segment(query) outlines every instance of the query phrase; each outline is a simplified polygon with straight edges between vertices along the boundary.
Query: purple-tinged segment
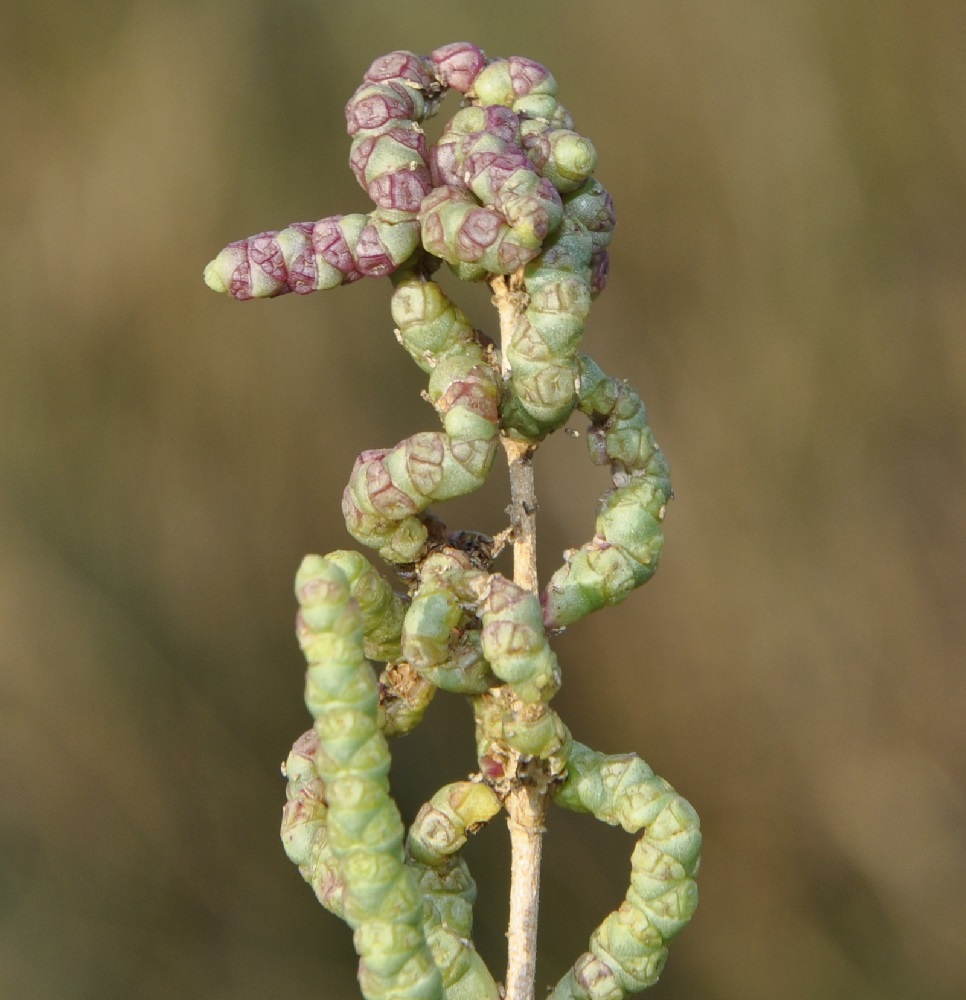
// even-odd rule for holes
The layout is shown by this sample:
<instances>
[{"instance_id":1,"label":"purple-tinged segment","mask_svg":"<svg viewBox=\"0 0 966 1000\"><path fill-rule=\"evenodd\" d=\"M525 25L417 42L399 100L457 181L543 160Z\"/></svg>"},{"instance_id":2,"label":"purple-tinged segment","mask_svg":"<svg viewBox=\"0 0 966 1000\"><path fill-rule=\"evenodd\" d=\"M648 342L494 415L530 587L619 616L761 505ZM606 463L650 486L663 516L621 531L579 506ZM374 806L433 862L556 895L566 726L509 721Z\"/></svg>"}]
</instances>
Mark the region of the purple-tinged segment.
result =
<instances>
[{"instance_id":1,"label":"purple-tinged segment","mask_svg":"<svg viewBox=\"0 0 966 1000\"><path fill-rule=\"evenodd\" d=\"M591 141L570 130L548 129L537 133L531 132L524 140L524 146L530 160L542 175L550 179L558 191L569 192L577 190L593 172L597 164L597 153Z\"/></svg>"},{"instance_id":2,"label":"purple-tinged segment","mask_svg":"<svg viewBox=\"0 0 966 1000\"><path fill-rule=\"evenodd\" d=\"M519 149L507 148L501 151L483 150L472 152L463 159L463 178L477 196L487 203L498 203L501 191L514 176L520 171L530 174L535 186L536 180L536 172L526 156Z\"/></svg>"},{"instance_id":3,"label":"purple-tinged segment","mask_svg":"<svg viewBox=\"0 0 966 1000\"><path fill-rule=\"evenodd\" d=\"M498 404L498 391L485 369L473 368L464 378L454 380L447 389L434 404L438 412L444 417L452 411L461 411L479 418L493 426L493 434L499 419Z\"/></svg>"},{"instance_id":4,"label":"purple-tinged segment","mask_svg":"<svg viewBox=\"0 0 966 1000\"><path fill-rule=\"evenodd\" d=\"M394 484L386 465L386 460L392 451L388 449L373 449L361 453L356 460L350 479L349 490L355 485L355 492L367 501L372 512L393 520L400 520L417 512L419 508L416 502Z\"/></svg>"},{"instance_id":5,"label":"purple-tinged segment","mask_svg":"<svg viewBox=\"0 0 966 1000\"><path fill-rule=\"evenodd\" d=\"M364 80L371 83L402 82L414 84L424 90L433 85L432 64L426 59L406 50L398 50L382 56L374 61L364 75Z\"/></svg>"},{"instance_id":6,"label":"purple-tinged segment","mask_svg":"<svg viewBox=\"0 0 966 1000\"><path fill-rule=\"evenodd\" d=\"M229 294L236 299L243 300L250 298L250 281L247 248L244 241L236 241L224 248L206 267L204 273L204 280L207 286L216 292Z\"/></svg>"},{"instance_id":7,"label":"purple-tinged segment","mask_svg":"<svg viewBox=\"0 0 966 1000\"><path fill-rule=\"evenodd\" d=\"M438 79L445 86L465 94L471 87L477 76L486 64L486 58L482 50L468 42L456 42L439 47L432 52L429 58L435 68Z\"/></svg>"},{"instance_id":8,"label":"purple-tinged segment","mask_svg":"<svg viewBox=\"0 0 966 1000\"><path fill-rule=\"evenodd\" d=\"M419 227L415 218L387 219L384 214L377 211L367 217L367 223L359 235L355 247L355 255L358 269L361 274L368 277L382 277L393 273L414 251L418 245Z\"/></svg>"},{"instance_id":9,"label":"purple-tinged segment","mask_svg":"<svg viewBox=\"0 0 966 1000\"><path fill-rule=\"evenodd\" d=\"M406 126L400 124L383 133L358 137L353 141L350 151L349 164L359 184L365 189L369 180L377 174L387 170L387 165L381 162L386 156L386 147L391 147L395 152L396 158L405 160L427 162L429 154L428 145L424 133L413 126Z\"/></svg>"},{"instance_id":10,"label":"purple-tinged segment","mask_svg":"<svg viewBox=\"0 0 966 1000\"><path fill-rule=\"evenodd\" d=\"M331 216L315 222L298 222L280 231L265 232L227 246L205 269L205 281L213 290L228 293L238 300L273 297L291 291L301 294L351 283L365 276L382 276L390 274L415 251L419 240L419 225L415 214L378 209L367 215Z\"/></svg>"},{"instance_id":11,"label":"purple-tinged segment","mask_svg":"<svg viewBox=\"0 0 966 1000\"><path fill-rule=\"evenodd\" d=\"M367 191L374 203L381 208L404 212L417 213L425 196L433 189L428 169L422 165L411 168L404 168L378 177L368 184Z\"/></svg>"},{"instance_id":12,"label":"purple-tinged segment","mask_svg":"<svg viewBox=\"0 0 966 1000\"><path fill-rule=\"evenodd\" d=\"M487 64L485 68L479 73L473 85L472 94L475 98L477 103L482 106L501 105L510 106L517 97L514 91L508 61L504 59L495 59Z\"/></svg>"},{"instance_id":13,"label":"purple-tinged segment","mask_svg":"<svg viewBox=\"0 0 966 1000\"><path fill-rule=\"evenodd\" d=\"M522 122L520 118L511 108L501 105L493 105L482 107L473 105L462 109L456 113L446 126L440 141L447 141L460 136L471 138L484 135L498 139L511 146L520 146Z\"/></svg>"},{"instance_id":14,"label":"purple-tinged segment","mask_svg":"<svg viewBox=\"0 0 966 1000\"><path fill-rule=\"evenodd\" d=\"M596 298L606 287L609 275L610 261L609 254L606 249L592 251L590 263L591 272L590 287L591 298Z\"/></svg>"},{"instance_id":15,"label":"purple-tinged segment","mask_svg":"<svg viewBox=\"0 0 966 1000\"><path fill-rule=\"evenodd\" d=\"M425 206L420 218L421 230L421 240L425 250L433 255L446 259L444 255L449 256L448 244L443 219L440 213L434 209L426 210Z\"/></svg>"},{"instance_id":16,"label":"purple-tinged segment","mask_svg":"<svg viewBox=\"0 0 966 1000\"><path fill-rule=\"evenodd\" d=\"M559 211L552 215L547 206L548 199L525 193L520 195L511 195L500 200L500 210L517 239L522 245L530 247L536 252L560 218Z\"/></svg>"},{"instance_id":17,"label":"purple-tinged segment","mask_svg":"<svg viewBox=\"0 0 966 1000\"><path fill-rule=\"evenodd\" d=\"M392 265L391 272L395 270L415 252L419 245L419 222L416 214L378 209L369 214L370 223L375 227L380 241L386 249Z\"/></svg>"},{"instance_id":18,"label":"purple-tinged segment","mask_svg":"<svg viewBox=\"0 0 966 1000\"><path fill-rule=\"evenodd\" d=\"M497 242L506 223L501 214L492 209L480 207L470 209L466 214L458 230L456 241L456 255L460 261L477 262Z\"/></svg>"},{"instance_id":19,"label":"purple-tinged segment","mask_svg":"<svg viewBox=\"0 0 966 1000\"><path fill-rule=\"evenodd\" d=\"M359 238L356 248L356 257L358 269L362 275L370 277L381 277L389 275L396 269L396 265L393 261L391 255L383 242L375 225L370 222L363 230Z\"/></svg>"},{"instance_id":20,"label":"purple-tinged segment","mask_svg":"<svg viewBox=\"0 0 966 1000\"><path fill-rule=\"evenodd\" d=\"M463 263L479 263L491 274L509 273L530 260L541 250L539 240L534 240L525 225L520 231L510 228L502 214L494 209L479 205L470 193L451 187L435 189L425 200L419 212L423 246L429 252L442 258L455 267Z\"/></svg>"},{"instance_id":21,"label":"purple-tinged segment","mask_svg":"<svg viewBox=\"0 0 966 1000\"><path fill-rule=\"evenodd\" d=\"M441 142L434 145L429 151L429 165L431 182L434 188L450 186L458 188L465 188L466 186L462 179L459 160L457 156L457 144L453 142Z\"/></svg>"},{"instance_id":22,"label":"purple-tinged segment","mask_svg":"<svg viewBox=\"0 0 966 1000\"><path fill-rule=\"evenodd\" d=\"M415 121L418 117L418 110L414 93L397 84L363 84L356 91L347 103L345 111L348 134L354 138L359 132L370 131L378 132L386 131L397 123Z\"/></svg>"},{"instance_id":23,"label":"purple-tinged segment","mask_svg":"<svg viewBox=\"0 0 966 1000\"><path fill-rule=\"evenodd\" d=\"M273 297L291 291L286 282L285 263L276 239L277 232L263 232L249 239L231 243L205 268L205 281L213 290L226 292L236 299L242 301L254 298Z\"/></svg>"},{"instance_id":24,"label":"purple-tinged segment","mask_svg":"<svg viewBox=\"0 0 966 1000\"><path fill-rule=\"evenodd\" d=\"M287 270L284 257L277 239L278 232L266 232L249 238L249 258L253 266L259 268L271 283L281 285L287 284Z\"/></svg>"},{"instance_id":25,"label":"purple-tinged segment","mask_svg":"<svg viewBox=\"0 0 966 1000\"><path fill-rule=\"evenodd\" d=\"M533 94L541 94L555 96L557 92L557 85L553 76L546 67L535 61L525 57L513 56L508 60L510 77L514 93L519 97L523 97Z\"/></svg>"},{"instance_id":26,"label":"purple-tinged segment","mask_svg":"<svg viewBox=\"0 0 966 1000\"><path fill-rule=\"evenodd\" d=\"M256 298L268 298L294 291L301 293L316 290L318 286L318 269L311 245L312 223L298 223L279 232L266 232L229 245L206 267L205 280L215 291L225 291L240 301Z\"/></svg>"},{"instance_id":27,"label":"purple-tinged segment","mask_svg":"<svg viewBox=\"0 0 966 1000\"><path fill-rule=\"evenodd\" d=\"M464 178L475 195L486 205L494 207L503 215L509 226L517 232L522 242L529 244L542 242L550 232L558 226L563 212L561 199L551 182L540 176L522 151L514 147L510 147L501 152L481 151L470 154L463 162Z\"/></svg>"},{"instance_id":28,"label":"purple-tinged segment","mask_svg":"<svg viewBox=\"0 0 966 1000\"><path fill-rule=\"evenodd\" d=\"M478 204L469 191L454 186L446 185L435 188L424 200L420 209L420 221L422 232L422 240L425 248L439 257L445 253L447 240L455 231L452 226L446 226L446 222L461 217L456 214L457 210L464 212Z\"/></svg>"},{"instance_id":29,"label":"purple-tinged segment","mask_svg":"<svg viewBox=\"0 0 966 1000\"><path fill-rule=\"evenodd\" d=\"M556 81L546 68L532 60L514 56L510 60L499 59L491 61L479 74L474 84L473 91L479 103L484 106L497 105L514 106L515 102L533 97L554 98L557 90ZM556 107L555 99L549 103L538 102L540 109L552 112Z\"/></svg>"},{"instance_id":30,"label":"purple-tinged segment","mask_svg":"<svg viewBox=\"0 0 966 1000\"><path fill-rule=\"evenodd\" d=\"M348 532L365 544L374 544L371 540L378 539L378 544L382 545L394 532L396 523L388 518L365 511L361 507L353 492L354 481L350 478L349 484L344 488L341 508Z\"/></svg>"},{"instance_id":31,"label":"purple-tinged segment","mask_svg":"<svg viewBox=\"0 0 966 1000\"><path fill-rule=\"evenodd\" d=\"M362 271L358 269L345 231L346 225L363 217L342 216L325 217L314 224L312 235L313 250L318 257L344 276L343 283L349 283L363 276Z\"/></svg>"},{"instance_id":32,"label":"purple-tinged segment","mask_svg":"<svg viewBox=\"0 0 966 1000\"><path fill-rule=\"evenodd\" d=\"M483 128L486 132L502 139L509 145L518 146L520 142L521 126L521 119L511 108L500 105L493 105L484 109L485 117Z\"/></svg>"},{"instance_id":33,"label":"purple-tinged segment","mask_svg":"<svg viewBox=\"0 0 966 1000\"><path fill-rule=\"evenodd\" d=\"M451 263L479 261L497 243L506 225L504 218L497 211L480 206L469 192L452 187L441 187L434 190L423 202L420 213L423 246L427 251Z\"/></svg>"},{"instance_id":34,"label":"purple-tinged segment","mask_svg":"<svg viewBox=\"0 0 966 1000\"><path fill-rule=\"evenodd\" d=\"M419 208L420 203L433 186L426 160L427 154L425 136L414 129L398 125L387 132L356 138L352 144L349 163L358 181L379 208L415 213Z\"/></svg>"},{"instance_id":35,"label":"purple-tinged segment","mask_svg":"<svg viewBox=\"0 0 966 1000\"><path fill-rule=\"evenodd\" d=\"M394 481L402 480L418 494L419 508L423 509L434 496L443 477L447 450L444 435L438 432L423 432L412 435L395 447L386 458L386 465Z\"/></svg>"},{"instance_id":36,"label":"purple-tinged segment","mask_svg":"<svg viewBox=\"0 0 966 1000\"><path fill-rule=\"evenodd\" d=\"M288 264L288 273L287 282L290 289L297 294L307 294L321 288L318 261L312 245L312 235L315 223L310 222L292 224L279 234L279 241Z\"/></svg>"},{"instance_id":37,"label":"purple-tinged segment","mask_svg":"<svg viewBox=\"0 0 966 1000\"><path fill-rule=\"evenodd\" d=\"M476 152L503 153L514 155L520 152L521 120L510 108L495 105L485 108L473 106L460 110L449 122L439 140L431 149L429 158L431 177L435 186L449 185L457 187L466 187L468 182L463 167L467 158ZM527 160L521 154L521 163Z\"/></svg>"},{"instance_id":38,"label":"purple-tinged segment","mask_svg":"<svg viewBox=\"0 0 966 1000\"><path fill-rule=\"evenodd\" d=\"M503 240L499 245L497 251L497 266L490 268L495 273L510 274L533 259L538 250L525 245L512 238L512 232L509 237Z\"/></svg>"}]
</instances>

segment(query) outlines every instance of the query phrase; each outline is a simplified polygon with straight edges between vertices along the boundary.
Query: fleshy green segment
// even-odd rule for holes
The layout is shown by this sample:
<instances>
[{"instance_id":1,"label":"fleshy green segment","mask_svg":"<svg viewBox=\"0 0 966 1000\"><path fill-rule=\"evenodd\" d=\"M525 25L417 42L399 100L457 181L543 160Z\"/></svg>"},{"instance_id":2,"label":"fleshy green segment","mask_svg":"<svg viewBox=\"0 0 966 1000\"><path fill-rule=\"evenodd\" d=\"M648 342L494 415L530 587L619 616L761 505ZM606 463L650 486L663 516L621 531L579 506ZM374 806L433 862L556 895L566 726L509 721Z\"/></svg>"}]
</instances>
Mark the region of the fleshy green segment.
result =
<instances>
[{"instance_id":1,"label":"fleshy green segment","mask_svg":"<svg viewBox=\"0 0 966 1000\"><path fill-rule=\"evenodd\" d=\"M606 605L617 604L654 575L663 545L663 522L666 506L672 495L668 467L648 425L646 410L637 392L622 380L607 377L590 358L579 357L580 386L579 409L593 421L587 440L593 462L611 466L615 488L604 497L597 517L594 538L570 555L564 565L554 573L543 595L545 624L552 629L567 626Z\"/></svg>"},{"instance_id":2,"label":"fleshy green segment","mask_svg":"<svg viewBox=\"0 0 966 1000\"><path fill-rule=\"evenodd\" d=\"M529 117L550 119L556 110L557 82L546 67L528 58L515 56L508 59L493 59L477 76L474 86L474 95L481 105L503 105L515 110L524 107Z\"/></svg>"},{"instance_id":3,"label":"fleshy green segment","mask_svg":"<svg viewBox=\"0 0 966 1000\"><path fill-rule=\"evenodd\" d=\"M478 695L500 682L507 684L517 699L526 704L546 704L561 685L558 661L547 641L538 596L501 576L475 569L466 554L452 548L431 553L421 564L420 583L403 623L402 650L407 662L436 685L447 690Z\"/></svg>"},{"instance_id":4,"label":"fleshy green segment","mask_svg":"<svg viewBox=\"0 0 966 1000\"><path fill-rule=\"evenodd\" d=\"M508 703L506 700L480 696L473 700L477 737L477 753L481 761L491 760L502 761L507 760L507 748L525 762L535 758L545 763L548 776L556 777L564 772L571 741L569 730L555 711L545 704Z\"/></svg>"},{"instance_id":5,"label":"fleshy green segment","mask_svg":"<svg viewBox=\"0 0 966 1000\"><path fill-rule=\"evenodd\" d=\"M564 199L564 221L536 259L526 267L524 281L529 304L511 333L505 355L510 370L509 391L501 407L502 423L512 435L536 441L565 424L578 404L580 379L579 349L591 301L606 278L606 248L612 235L613 217L608 194L596 181L588 180Z\"/></svg>"},{"instance_id":6,"label":"fleshy green segment","mask_svg":"<svg viewBox=\"0 0 966 1000\"><path fill-rule=\"evenodd\" d=\"M322 905L340 918L344 917L343 897L345 889L329 839L327 822L328 812L325 784L319 776L316 763L320 741L312 728L296 741L287 759L284 770L287 779L286 804L283 810L281 837L285 851L290 860L297 865L302 876L311 886Z\"/></svg>"},{"instance_id":7,"label":"fleshy green segment","mask_svg":"<svg viewBox=\"0 0 966 1000\"><path fill-rule=\"evenodd\" d=\"M424 572L405 621L403 644L403 653L408 663L421 675L443 690L465 694L482 693L498 683L482 652L479 630L471 625L472 612L461 600L455 585L457 578L455 573Z\"/></svg>"},{"instance_id":8,"label":"fleshy green segment","mask_svg":"<svg viewBox=\"0 0 966 1000\"><path fill-rule=\"evenodd\" d=\"M364 636L364 655L370 659L385 662L399 660L401 655L400 639L408 602L402 595L396 593L362 554L348 550L338 550L327 555L327 560L336 565L343 571L349 583L351 596L356 600L363 620Z\"/></svg>"},{"instance_id":9,"label":"fleshy green segment","mask_svg":"<svg viewBox=\"0 0 966 1000\"><path fill-rule=\"evenodd\" d=\"M465 863L458 855L470 832L489 821L500 811L501 803L492 789L482 783L463 781L444 786L423 806L411 827L407 841L407 849L426 903L425 920L430 947L441 973L448 1000L497 1000L500 991L472 943L472 907L476 897L476 886Z\"/></svg>"},{"instance_id":10,"label":"fleshy green segment","mask_svg":"<svg viewBox=\"0 0 966 1000\"><path fill-rule=\"evenodd\" d=\"M477 277L510 273L537 255L544 240L556 229L562 218L561 196L549 178L542 176L522 147L522 120L511 109L500 107L469 107L458 112L445 129L431 155L432 175L437 188L424 201L420 210L421 236L424 248L454 266L469 265Z\"/></svg>"},{"instance_id":11,"label":"fleshy green segment","mask_svg":"<svg viewBox=\"0 0 966 1000\"><path fill-rule=\"evenodd\" d=\"M204 278L209 287L242 300L273 297L293 291L301 294L332 288L366 277L390 275L416 251L419 241L418 213L422 199L433 189L428 166L428 149L420 124L436 112L444 86L468 86L483 67L483 55L476 47L461 43L438 50L426 59L401 50L375 60L346 107L347 130L351 138L350 167L377 207L371 213L328 217L315 222L298 222L280 231L270 231L230 244L206 267Z\"/></svg>"},{"instance_id":12,"label":"fleshy green segment","mask_svg":"<svg viewBox=\"0 0 966 1000\"><path fill-rule=\"evenodd\" d=\"M656 984L667 957L667 943L684 928L696 909L698 896L695 880L700 861L701 836L698 817L691 805L635 755L604 755L575 742L568 763L568 776L554 796L556 803L579 812L588 812L607 824L619 825L632 834L643 830L631 858L631 884L621 908L608 915L591 936L590 946L555 988L548 1000L621 1000L626 995Z\"/></svg>"},{"instance_id":13,"label":"fleshy green segment","mask_svg":"<svg viewBox=\"0 0 966 1000\"><path fill-rule=\"evenodd\" d=\"M308 662L305 703L314 717L319 749L315 755L316 771L324 786L328 845L344 887L341 903L344 918L354 930L355 945L360 957L359 980L366 1000L444 1000L444 988L422 925L422 896L412 871L405 863L402 820L388 790L389 751L378 725L378 687L371 667L363 655L363 618L352 598L348 580L338 565L316 555L305 558L296 579L296 594L299 602L298 637Z\"/></svg>"},{"instance_id":14,"label":"fleshy green segment","mask_svg":"<svg viewBox=\"0 0 966 1000\"><path fill-rule=\"evenodd\" d=\"M283 812L282 837L285 849L325 906L351 925L360 959L360 984L367 999L498 1000L500 990L470 940L475 886L464 861L457 856L469 833L498 814L502 804L491 788L478 782L460 782L443 787L421 811L409 833L405 854L402 850L402 823L387 790L388 749L378 729L376 707L378 692L373 674L362 653L365 614L357 608L357 596L382 595L380 587L367 580L371 567L353 553L339 552L330 557L306 557L295 582L300 605L298 635L309 664L305 698L317 725L297 741L286 763L288 801ZM369 602L369 627L380 628L384 618L371 610L385 601Z\"/></svg>"},{"instance_id":15,"label":"fleshy green segment","mask_svg":"<svg viewBox=\"0 0 966 1000\"><path fill-rule=\"evenodd\" d=\"M343 512L349 532L361 543L377 549L385 560L397 563L415 562L425 543L428 532L420 516L432 503L464 495L480 488L489 473L496 450L499 420L500 379L463 314L447 299L437 284L420 278L405 278L400 282L392 299L393 316L399 326L399 339L423 370L430 372L428 397L443 422L443 431L416 433L391 449L364 451L358 458L343 496Z\"/></svg>"},{"instance_id":16,"label":"fleshy green segment","mask_svg":"<svg viewBox=\"0 0 966 1000\"><path fill-rule=\"evenodd\" d=\"M584 184L597 166L597 152L590 140L568 128L554 128L545 121L531 119L522 124L522 140L529 158L545 177L550 180L559 192L566 193L576 190Z\"/></svg>"},{"instance_id":17,"label":"fleshy green segment","mask_svg":"<svg viewBox=\"0 0 966 1000\"><path fill-rule=\"evenodd\" d=\"M441 91L435 79L432 62L408 51L396 51L376 60L365 74L364 81L346 104L347 131L351 138L350 164L360 184L379 207L410 213L417 212L422 199L431 188L427 159L427 145L420 123L435 114Z\"/></svg>"},{"instance_id":18,"label":"fleshy green segment","mask_svg":"<svg viewBox=\"0 0 966 1000\"><path fill-rule=\"evenodd\" d=\"M560 687L560 672L556 656L550 648L543 625L539 600L535 594L497 574L480 575L471 582L471 588L478 596L481 628L480 639L483 652L497 677L511 688L517 698L525 704L538 705L548 703Z\"/></svg>"}]
</instances>

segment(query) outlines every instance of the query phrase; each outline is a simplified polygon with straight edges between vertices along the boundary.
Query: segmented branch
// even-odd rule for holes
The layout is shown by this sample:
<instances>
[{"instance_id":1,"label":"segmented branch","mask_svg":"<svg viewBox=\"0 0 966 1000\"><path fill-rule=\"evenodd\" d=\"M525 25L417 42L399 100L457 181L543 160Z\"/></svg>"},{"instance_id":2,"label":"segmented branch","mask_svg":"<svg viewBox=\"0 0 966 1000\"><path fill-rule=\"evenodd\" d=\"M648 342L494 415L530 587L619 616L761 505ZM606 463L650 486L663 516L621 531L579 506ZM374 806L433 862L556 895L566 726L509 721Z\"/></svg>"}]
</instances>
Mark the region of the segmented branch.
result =
<instances>
[{"instance_id":1,"label":"segmented branch","mask_svg":"<svg viewBox=\"0 0 966 1000\"><path fill-rule=\"evenodd\" d=\"M401 49L374 60L345 107L351 167L373 210L301 222L228 244L205 269L208 286L242 300L329 289L369 277L393 277L391 308L397 339L428 379L425 395L442 426L358 455L341 504L349 533L398 569L405 592L398 592L361 554L344 550L306 558L297 576L298 635L307 663L305 698L315 726L296 741L283 768L288 780L281 832L284 848L324 906L352 927L363 994L371 1000L532 1000L540 832L548 798L638 835L627 897L592 935L589 947L552 992L551 1000L617 1000L658 980L669 942L694 913L700 841L697 816L691 806L635 756L605 756L577 743L550 704L562 675L548 635L623 599L657 570L671 482L640 397L626 382L605 375L581 349L590 305L606 285L615 215L611 197L595 177L597 151L557 99L557 82L545 67L527 58L488 59L478 47L459 41L422 56ZM578 410L590 419L590 459L610 469L612 487L601 499L592 540L573 550L537 596L534 510L522 508L520 481L531 484L533 451ZM438 690L471 698L480 773L444 786L425 804L407 833L388 788L388 737L407 733L419 723ZM510 958L505 996L471 942L475 886L461 853L468 837L505 807L511 820L515 874L511 897ZM511 462L512 524L497 539L448 529L431 511L431 505L468 494L484 485L501 438ZM490 282L500 314L503 342L494 347L432 279L443 263L461 280ZM463 95L463 105L430 144L423 129L449 88ZM512 581L492 569L497 550L510 537L520 559Z\"/></svg>"}]
</instances>

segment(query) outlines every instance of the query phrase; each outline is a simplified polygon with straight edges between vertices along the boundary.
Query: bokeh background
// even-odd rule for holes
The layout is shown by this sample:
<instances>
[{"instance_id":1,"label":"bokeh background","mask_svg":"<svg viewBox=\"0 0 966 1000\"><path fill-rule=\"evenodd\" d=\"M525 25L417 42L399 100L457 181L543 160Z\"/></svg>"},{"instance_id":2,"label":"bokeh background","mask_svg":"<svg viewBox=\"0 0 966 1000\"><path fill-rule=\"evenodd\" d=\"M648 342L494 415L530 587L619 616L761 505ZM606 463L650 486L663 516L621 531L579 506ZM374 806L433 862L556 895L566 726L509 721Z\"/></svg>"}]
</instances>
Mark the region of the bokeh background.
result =
<instances>
[{"instance_id":1,"label":"bokeh background","mask_svg":"<svg viewBox=\"0 0 966 1000\"><path fill-rule=\"evenodd\" d=\"M575 627L557 642L566 678L558 707L579 739L608 752L637 750L699 808L706 840L700 907L653 995L671 1000L950 1000L966 995L966 612L966 16L957 0L616 2L357 3L237 0L5 4L0 44L0 636L0 993L5 999L357 997L349 931L319 907L279 847L280 761L309 720L301 703L302 662L292 634L291 578L303 553L348 546L338 502L355 454L436 424L419 393L424 380L392 339L388 282L366 282L305 299L237 304L204 288L201 268L227 241L292 221L368 208L347 167L342 108L372 58L397 47L423 51L465 37L495 55L525 54L549 64L580 129L592 136L619 213L610 285L591 313L585 347L607 371L627 377L643 393L676 482L661 573L631 600ZM631 838L556 810L547 837L539 983L554 983L625 890ZM607 484L576 440L557 434L538 456L543 575L591 533L595 497ZM438 785L473 768L470 715L459 699L437 699L423 728L395 745L394 785L407 818ZM507 834L497 822L468 849L481 888L477 940L498 973L503 966ZM499 473L483 492L445 510L449 523L499 531L506 485ZM476 323L494 329L484 288L458 290Z\"/></svg>"}]
</instances>

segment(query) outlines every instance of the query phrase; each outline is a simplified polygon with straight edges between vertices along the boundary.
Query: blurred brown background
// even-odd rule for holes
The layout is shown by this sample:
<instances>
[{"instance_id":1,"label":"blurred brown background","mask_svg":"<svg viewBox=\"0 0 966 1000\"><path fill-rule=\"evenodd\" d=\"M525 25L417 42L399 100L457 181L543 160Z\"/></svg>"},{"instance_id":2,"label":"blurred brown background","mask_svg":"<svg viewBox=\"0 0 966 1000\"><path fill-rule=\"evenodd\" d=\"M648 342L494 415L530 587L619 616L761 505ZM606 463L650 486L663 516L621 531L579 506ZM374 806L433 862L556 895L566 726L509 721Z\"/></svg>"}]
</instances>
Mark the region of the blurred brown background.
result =
<instances>
[{"instance_id":1,"label":"blurred brown background","mask_svg":"<svg viewBox=\"0 0 966 1000\"><path fill-rule=\"evenodd\" d=\"M201 268L227 241L298 220L368 208L346 165L342 108L370 61L386 51L471 39L492 55L525 54L549 64L579 128L594 139L619 215L610 286L588 321L586 350L642 390L675 479L662 572L631 600L575 627L557 643L566 676L558 707L578 738L608 752L637 750L699 808L706 838L701 905L653 995L675 1000L950 1000L966 995L966 670L966 440L966 15L956 0L639 3L314 3L268 0L7 4L1 37L0 393L0 995L6 998L356 998L350 932L321 909L279 848L280 760L309 721L301 702L302 662L292 634L291 578L303 553L349 546L338 503L355 454L436 424L418 393L425 381L392 340L388 283L367 282L304 299L237 304L204 288ZM624 892L631 838L556 810L548 832L540 984L555 981ZM594 497L606 485L577 442L558 434L539 457L543 575L592 531ZM461 777L474 763L469 714L458 699L438 699L424 727L395 746L394 785L407 818L441 782ZM481 887L477 940L496 969L503 970L506 831L497 823L470 846ZM506 488L500 475L481 494L441 511L452 524L499 530ZM475 321L493 330L484 289L460 291Z\"/></svg>"}]
</instances>

